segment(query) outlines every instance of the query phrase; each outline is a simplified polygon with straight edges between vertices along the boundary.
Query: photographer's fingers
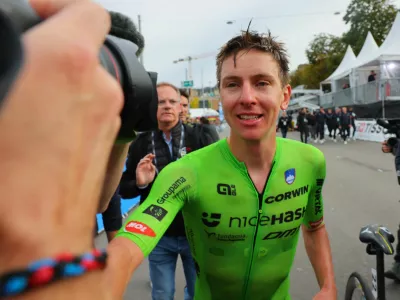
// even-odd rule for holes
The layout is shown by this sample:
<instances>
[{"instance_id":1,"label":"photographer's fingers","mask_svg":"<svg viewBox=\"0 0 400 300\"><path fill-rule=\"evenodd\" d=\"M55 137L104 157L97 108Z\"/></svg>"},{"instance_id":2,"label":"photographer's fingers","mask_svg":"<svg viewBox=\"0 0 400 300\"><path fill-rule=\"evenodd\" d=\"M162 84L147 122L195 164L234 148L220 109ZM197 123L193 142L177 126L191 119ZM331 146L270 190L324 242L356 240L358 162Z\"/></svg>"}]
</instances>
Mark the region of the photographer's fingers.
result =
<instances>
[{"instance_id":1,"label":"photographer's fingers","mask_svg":"<svg viewBox=\"0 0 400 300\"><path fill-rule=\"evenodd\" d=\"M43 24L36 27L46 24L52 25L47 27L53 32L58 30L65 37L73 37L77 43L90 44L96 47L96 51L98 50L105 40L105 36L109 33L111 22L109 13L100 5L88 0L31 0L32 7L36 10L39 15L44 18L52 17Z\"/></svg>"}]
</instances>

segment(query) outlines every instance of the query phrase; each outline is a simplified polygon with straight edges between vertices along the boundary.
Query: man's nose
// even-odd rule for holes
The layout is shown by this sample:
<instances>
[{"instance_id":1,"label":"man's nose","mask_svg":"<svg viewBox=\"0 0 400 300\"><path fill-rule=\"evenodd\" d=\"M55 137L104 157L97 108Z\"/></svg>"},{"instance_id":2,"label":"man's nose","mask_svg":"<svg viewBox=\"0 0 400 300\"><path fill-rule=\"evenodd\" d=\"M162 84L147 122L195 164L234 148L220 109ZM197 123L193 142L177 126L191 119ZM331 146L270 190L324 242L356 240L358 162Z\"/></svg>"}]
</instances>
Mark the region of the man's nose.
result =
<instances>
[{"instance_id":1,"label":"man's nose","mask_svg":"<svg viewBox=\"0 0 400 300\"><path fill-rule=\"evenodd\" d=\"M253 105L256 103L255 98L254 90L253 85L249 82L244 82L242 86L240 99L240 103L243 105Z\"/></svg>"}]
</instances>

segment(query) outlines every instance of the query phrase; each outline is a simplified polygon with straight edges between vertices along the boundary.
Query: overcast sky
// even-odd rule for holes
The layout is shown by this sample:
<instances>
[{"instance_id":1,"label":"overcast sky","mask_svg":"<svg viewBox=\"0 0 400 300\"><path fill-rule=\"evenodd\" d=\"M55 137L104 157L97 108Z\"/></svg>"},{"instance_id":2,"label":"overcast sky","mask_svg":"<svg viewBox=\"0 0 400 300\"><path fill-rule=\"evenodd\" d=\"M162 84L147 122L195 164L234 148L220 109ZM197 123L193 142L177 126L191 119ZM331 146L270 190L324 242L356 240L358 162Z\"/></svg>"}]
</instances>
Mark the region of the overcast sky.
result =
<instances>
[{"instance_id":1,"label":"overcast sky","mask_svg":"<svg viewBox=\"0 0 400 300\"><path fill-rule=\"evenodd\" d=\"M144 63L147 70L158 72L158 81L168 81L178 86L185 77L185 71L188 66L187 62L173 64L174 60L191 56L204 56L192 63L192 76L196 88L201 88L202 83L207 86L216 84L215 65L215 55L219 48L232 37L247 27L249 20L253 18L251 29L264 32L269 30L287 45L291 63L291 71L299 65L307 62L305 52L307 46L316 34L323 32L338 35L342 34L347 28L342 19L350 0L222 0L168 0L96 0L109 10L118 11L130 17L137 25L137 17L139 13L142 18L142 32L145 38ZM229 20L236 20L232 25L225 24ZM337 11L341 12L340 16L333 14Z\"/></svg>"}]
</instances>

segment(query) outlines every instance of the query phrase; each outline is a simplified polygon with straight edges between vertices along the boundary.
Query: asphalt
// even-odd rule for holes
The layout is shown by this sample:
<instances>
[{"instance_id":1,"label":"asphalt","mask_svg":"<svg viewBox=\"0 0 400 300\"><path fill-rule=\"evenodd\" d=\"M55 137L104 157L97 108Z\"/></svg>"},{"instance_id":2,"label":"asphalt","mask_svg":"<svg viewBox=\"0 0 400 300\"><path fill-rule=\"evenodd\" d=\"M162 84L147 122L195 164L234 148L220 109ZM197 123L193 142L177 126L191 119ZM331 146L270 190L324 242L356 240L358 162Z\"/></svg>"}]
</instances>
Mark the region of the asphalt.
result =
<instances>
[{"instance_id":1,"label":"asphalt","mask_svg":"<svg viewBox=\"0 0 400 300\"><path fill-rule=\"evenodd\" d=\"M315 145L324 152L327 164L327 176L323 191L325 210L325 220L330 239L338 293L338 299L344 299L344 295L347 279L352 272L357 271L366 277L371 285L371 268L375 268L375 257L366 254L364 245L358 239L360 229L363 225L378 223L386 226L395 234L400 221L400 190L394 170L393 155L381 153L379 143L359 141L353 141L346 145L327 141L324 145ZM308 259L302 240L300 240L295 260L291 274L291 295L293 300L310 300L318 291L318 285L311 265ZM134 273L126 291L125 300L151 300L151 290L149 284L148 264L146 260ZM176 274L176 300L183 300L183 291L185 284L181 263L178 263ZM400 299L400 284L387 280L387 300ZM104 247L106 244L106 239L103 233L96 240L96 245ZM385 263L388 269L393 261L393 256L385 256ZM299 133L290 133L288 138L299 139ZM228 134L228 129L221 133L222 138Z\"/></svg>"}]
</instances>

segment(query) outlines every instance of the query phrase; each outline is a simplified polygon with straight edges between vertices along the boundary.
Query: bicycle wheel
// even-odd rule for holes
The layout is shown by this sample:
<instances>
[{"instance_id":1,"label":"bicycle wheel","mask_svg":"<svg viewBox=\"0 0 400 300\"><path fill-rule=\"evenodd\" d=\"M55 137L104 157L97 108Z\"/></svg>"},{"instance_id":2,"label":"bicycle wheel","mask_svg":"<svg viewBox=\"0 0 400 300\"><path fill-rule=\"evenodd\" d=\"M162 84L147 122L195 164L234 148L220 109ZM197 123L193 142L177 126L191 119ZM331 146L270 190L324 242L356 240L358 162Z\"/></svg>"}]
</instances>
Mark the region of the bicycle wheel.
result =
<instances>
[{"instance_id":1,"label":"bicycle wheel","mask_svg":"<svg viewBox=\"0 0 400 300\"><path fill-rule=\"evenodd\" d=\"M345 300L375 300L375 299L369 286L367 282L359 273L355 272L353 272L349 277L349 278L347 282L345 293Z\"/></svg>"}]
</instances>

